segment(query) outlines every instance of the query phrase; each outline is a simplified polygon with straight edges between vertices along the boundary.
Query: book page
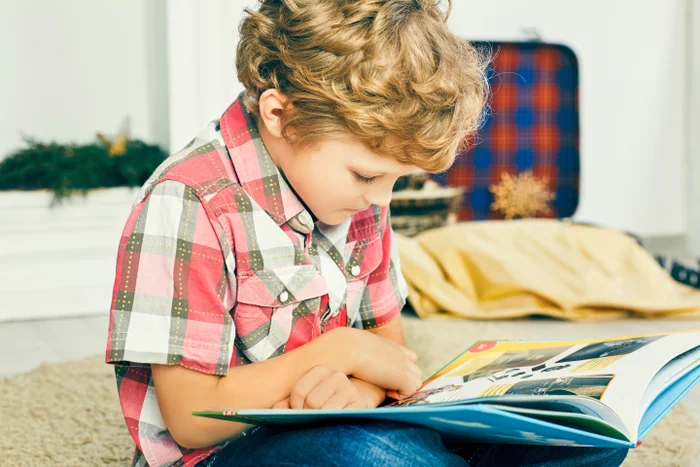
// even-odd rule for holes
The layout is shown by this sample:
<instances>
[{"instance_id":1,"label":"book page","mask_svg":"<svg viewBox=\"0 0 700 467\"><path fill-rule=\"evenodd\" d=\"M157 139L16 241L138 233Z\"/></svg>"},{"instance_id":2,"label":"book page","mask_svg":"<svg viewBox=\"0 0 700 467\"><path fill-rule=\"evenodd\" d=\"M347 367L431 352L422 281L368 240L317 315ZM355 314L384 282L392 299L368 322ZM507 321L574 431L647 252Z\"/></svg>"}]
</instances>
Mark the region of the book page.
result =
<instances>
[{"instance_id":1,"label":"book page","mask_svg":"<svg viewBox=\"0 0 700 467\"><path fill-rule=\"evenodd\" d=\"M535 342L527 341L480 341L426 381L419 391L409 398L388 405L400 406L502 397L531 396L581 396L598 400L612 409L622 421L631 436L636 436L637 424L641 416L639 409L645 390L657 372L676 356L700 345L700 332L662 334L604 339Z\"/></svg>"},{"instance_id":2,"label":"book page","mask_svg":"<svg viewBox=\"0 0 700 467\"><path fill-rule=\"evenodd\" d=\"M660 393L666 388L696 368L700 360L700 346L697 346L679 355L664 365L662 369L658 371L646 388L639 405L639 412L637 415L638 422L640 422L645 412Z\"/></svg>"}]
</instances>

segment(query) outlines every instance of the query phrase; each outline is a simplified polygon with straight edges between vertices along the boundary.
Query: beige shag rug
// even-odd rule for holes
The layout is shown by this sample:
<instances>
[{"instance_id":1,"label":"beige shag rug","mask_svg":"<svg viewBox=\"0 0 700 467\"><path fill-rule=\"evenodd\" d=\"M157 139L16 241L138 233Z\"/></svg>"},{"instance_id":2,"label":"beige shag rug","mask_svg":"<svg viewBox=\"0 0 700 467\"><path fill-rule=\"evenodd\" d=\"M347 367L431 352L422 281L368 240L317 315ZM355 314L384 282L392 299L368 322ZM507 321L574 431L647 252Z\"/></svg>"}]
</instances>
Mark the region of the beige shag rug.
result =
<instances>
[{"instance_id":1,"label":"beige shag rug","mask_svg":"<svg viewBox=\"0 0 700 467\"><path fill-rule=\"evenodd\" d=\"M133 444L126 430L120 411L113 372L100 355L76 361L42 365L30 372L0 381L0 450L3 466L123 466L129 464L133 450ZM419 363L426 374L432 373L475 340L489 338L532 338L546 326L509 326L504 329L493 322L443 321L439 320L423 321L405 317L404 325L408 345L418 351L421 357ZM624 466L690 466L700 455L696 440L700 440L700 429L680 405L670 412L647 436L642 447L632 451L625 462ZM585 324L568 324L568 328L577 328L564 337L575 337L592 334Z\"/></svg>"}]
</instances>

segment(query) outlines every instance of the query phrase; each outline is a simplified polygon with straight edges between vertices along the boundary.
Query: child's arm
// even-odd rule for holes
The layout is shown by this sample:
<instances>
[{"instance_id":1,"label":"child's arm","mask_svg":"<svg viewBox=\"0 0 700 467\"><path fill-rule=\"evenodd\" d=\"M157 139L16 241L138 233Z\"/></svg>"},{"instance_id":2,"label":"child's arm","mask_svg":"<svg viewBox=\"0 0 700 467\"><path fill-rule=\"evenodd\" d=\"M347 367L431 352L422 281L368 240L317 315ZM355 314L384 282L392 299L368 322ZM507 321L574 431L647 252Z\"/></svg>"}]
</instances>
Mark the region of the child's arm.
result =
<instances>
[{"instance_id":1,"label":"child's arm","mask_svg":"<svg viewBox=\"0 0 700 467\"><path fill-rule=\"evenodd\" d=\"M215 445L243 431L249 425L192 416L191 411L211 408L253 408L270 407L289 396L296 383L313 367L321 365L348 375L352 375L380 387L389 387L411 395L421 385L421 372L415 365L415 353L391 341L357 329L340 327L328 332L296 349L265 361L231 368L226 376L209 375L177 365L152 365L153 377L158 401L165 424L176 442L185 448L198 448Z\"/></svg>"},{"instance_id":2,"label":"child's arm","mask_svg":"<svg viewBox=\"0 0 700 467\"><path fill-rule=\"evenodd\" d=\"M401 345L405 345L401 317L400 313L397 317L386 323L381 326L368 330L368 331L385 338L393 341Z\"/></svg>"},{"instance_id":3,"label":"child's arm","mask_svg":"<svg viewBox=\"0 0 700 467\"><path fill-rule=\"evenodd\" d=\"M401 316L401 311L408 295L408 287L401 273L400 258L398 246L394 233L391 228L389 207L384 207L382 211L383 227L384 232L382 238L382 260L378 266L370 275L368 287L373 289L373 294L365 294L360 307L366 316L366 321L370 323L383 323L375 327L365 328L370 333L404 346L404 340ZM387 396L397 400L410 395L381 385L363 384L361 390L362 394L372 402L377 401L377 405L384 401ZM422 384L422 375L418 386ZM412 361L417 362L417 355Z\"/></svg>"},{"instance_id":4,"label":"child's arm","mask_svg":"<svg viewBox=\"0 0 700 467\"><path fill-rule=\"evenodd\" d=\"M176 442L183 447L195 449L214 445L234 436L250 426L245 424L192 416L191 411L212 408L250 408L269 407L288 396L295 383L314 366L322 365L347 373L351 372L351 355L341 349L347 349L346 333L330 331L320 337L294 350L265 361L231 368L226 376L209 375L177 365L152 365L152 371L157 398L165 424Z\"/></svg>"},{"instance_id":5,"label":"child's arm","mask_svg":"<svg viewBox=\"0 0 700 467\"><path fill-rule=\"evenodd\" d=\"M393 399L398 399L399 395L397 391L393 390L387 390L379 386L359 380L353 381L360 391L360 392L368 401L369 407L376 407L384 401L387 396ZM381 326L367 330L374 334L395 342L403 346L405 342L402 325L401 315L399 314L397 317Z\"/></svg>"}]
</instances>

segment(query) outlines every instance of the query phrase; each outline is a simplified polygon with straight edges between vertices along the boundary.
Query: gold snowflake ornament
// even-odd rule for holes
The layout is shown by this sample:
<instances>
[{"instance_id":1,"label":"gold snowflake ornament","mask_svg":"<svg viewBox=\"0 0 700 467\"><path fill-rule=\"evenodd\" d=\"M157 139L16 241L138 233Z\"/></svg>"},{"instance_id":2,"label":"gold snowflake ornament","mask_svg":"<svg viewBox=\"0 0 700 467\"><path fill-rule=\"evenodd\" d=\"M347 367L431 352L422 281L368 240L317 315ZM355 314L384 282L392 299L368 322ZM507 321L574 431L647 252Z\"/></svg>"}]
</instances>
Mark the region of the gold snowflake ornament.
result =
<instances>
[{"instance_id":1,"label":"gold snowflake ornament","mask_svg":"<svg viewBox=\"0 0 700 467\"><path fill-rule=\"evenodd\" d=\"M548 180L544 178L537 178L530 170L515 176L507 173L503 174L499 183L490 187L490 191L494 194L494 201L491 206L492 210L500 212L506 219L534 217L539 214L548 214L552 212L550 203L556 196L548 189Z\"/></svg>"}]
</instances>

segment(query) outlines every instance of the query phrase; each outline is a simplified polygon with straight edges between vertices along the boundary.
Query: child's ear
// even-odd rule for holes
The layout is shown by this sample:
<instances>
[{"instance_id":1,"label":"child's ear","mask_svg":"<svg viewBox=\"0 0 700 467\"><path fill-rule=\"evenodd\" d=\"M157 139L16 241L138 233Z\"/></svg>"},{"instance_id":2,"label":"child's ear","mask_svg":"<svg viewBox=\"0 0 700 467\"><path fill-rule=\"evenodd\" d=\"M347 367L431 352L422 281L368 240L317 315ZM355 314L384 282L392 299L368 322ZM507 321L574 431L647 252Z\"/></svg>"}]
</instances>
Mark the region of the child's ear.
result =
<instances>
[{"instance_id":1,"label":"child's ear","mask_svg":"<svg viewBox=\"0 0 700 467\"><path fill-rule=\"evenodd\" d=\"M275 89L268 89L261 94L259 101L259 112L261 121L265 126L268 132L273 136L278 138L282 137L282 126L281 117L284 110L284 105L287 100L286 96Z\"/></svg>"}]
</instances>

